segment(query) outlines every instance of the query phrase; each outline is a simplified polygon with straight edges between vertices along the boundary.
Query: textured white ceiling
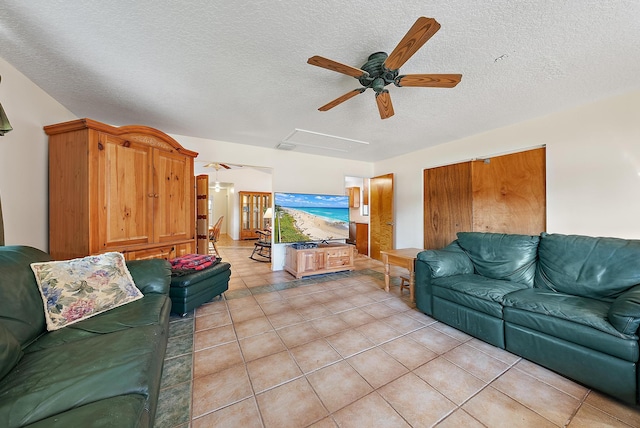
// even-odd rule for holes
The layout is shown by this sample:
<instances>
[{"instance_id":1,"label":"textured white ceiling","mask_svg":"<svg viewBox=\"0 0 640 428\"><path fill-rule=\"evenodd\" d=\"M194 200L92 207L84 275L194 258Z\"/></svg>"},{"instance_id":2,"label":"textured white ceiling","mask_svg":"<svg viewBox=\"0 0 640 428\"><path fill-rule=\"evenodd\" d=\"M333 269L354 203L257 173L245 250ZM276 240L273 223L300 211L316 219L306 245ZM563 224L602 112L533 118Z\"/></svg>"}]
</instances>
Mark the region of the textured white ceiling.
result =
<instances>
[{"instance_id":1,"label":"textured white ceiling","mask_svg":"<svg viewBox=\"0 0 640 428\"><path fill-rule=\"evenodd\" d=\"M368 161L381 160L640 88L640 0L533 0L529 1L409 0L400 2L331 0L308 2L292 0L217 1L195 0L82 0L3 0L0 12L0 55L79 117L88 117L115 125L144 124L171 133L273 148L293 133L292 140L303 135L297 129L330 135L326 144L316 135L296 151ZM359 68L373 51L391 51L419 16L434 17L443 27L401 69L401 73L462 73L462 82L453 89L389 87L396 115L381 121L371 90L323 113L316 108L361 85L354 78L306 64L307 58L317 54ZM370 144L351 143L335 137L354 139Z\"/></svg>"}]
</instances>

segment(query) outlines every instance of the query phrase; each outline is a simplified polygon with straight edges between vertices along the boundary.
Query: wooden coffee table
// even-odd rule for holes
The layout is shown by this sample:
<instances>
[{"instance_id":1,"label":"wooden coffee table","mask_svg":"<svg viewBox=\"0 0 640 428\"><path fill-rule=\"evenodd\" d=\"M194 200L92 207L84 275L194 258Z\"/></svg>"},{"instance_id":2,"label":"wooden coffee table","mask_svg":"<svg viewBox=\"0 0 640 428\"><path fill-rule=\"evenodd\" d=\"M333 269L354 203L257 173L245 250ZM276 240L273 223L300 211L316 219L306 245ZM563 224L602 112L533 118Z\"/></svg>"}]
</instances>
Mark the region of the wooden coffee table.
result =
<instances>
[{"instance_id":1,"label":"wooden coffee table","mask_svg":"<svg viewBox=\"0 0 640 428\"><path fill-rule=\"evenodd\" d=\"M380 251L385 268L385 291L389 293L390 275L390 265L393 265L405 268L409 271L409 279L410 301L414 303L415 297L414 293L415 273L415 261L418 253L424 251L424 249L414 248L408 248L404 249L399 249Z\"/></svg>"}]
</instances>

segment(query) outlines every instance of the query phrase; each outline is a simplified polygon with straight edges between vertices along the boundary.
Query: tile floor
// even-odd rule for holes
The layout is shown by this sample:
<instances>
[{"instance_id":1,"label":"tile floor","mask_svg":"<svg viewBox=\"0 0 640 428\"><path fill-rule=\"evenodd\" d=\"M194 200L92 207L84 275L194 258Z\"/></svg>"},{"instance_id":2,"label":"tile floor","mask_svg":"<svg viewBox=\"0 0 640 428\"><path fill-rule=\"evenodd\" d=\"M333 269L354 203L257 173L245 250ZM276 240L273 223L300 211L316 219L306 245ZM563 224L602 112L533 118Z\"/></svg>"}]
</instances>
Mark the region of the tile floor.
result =
<instances>
[{"instance_id":1,"label":"tile floor","mask_svg":"<svg viewBox=\"0 0 640 428\"><path fill-rule=\"evenodd\" d=\"M270 271L269 264L247 259L253 247L251 242L236 242L224 237L218 246L223 258L232 264L230 287L225 296L202 306L185 318L173 317L156 420L156 427L386 427L605 427L640 427L640 408L629 407L525 360L473 338L434 320L418 311L396 285L389 294L383 291L382 263L359 256L355 272L323 275L297 280L287 273ZM394 268L392 275L405 273Z\"/></svg>"}]
</instances>

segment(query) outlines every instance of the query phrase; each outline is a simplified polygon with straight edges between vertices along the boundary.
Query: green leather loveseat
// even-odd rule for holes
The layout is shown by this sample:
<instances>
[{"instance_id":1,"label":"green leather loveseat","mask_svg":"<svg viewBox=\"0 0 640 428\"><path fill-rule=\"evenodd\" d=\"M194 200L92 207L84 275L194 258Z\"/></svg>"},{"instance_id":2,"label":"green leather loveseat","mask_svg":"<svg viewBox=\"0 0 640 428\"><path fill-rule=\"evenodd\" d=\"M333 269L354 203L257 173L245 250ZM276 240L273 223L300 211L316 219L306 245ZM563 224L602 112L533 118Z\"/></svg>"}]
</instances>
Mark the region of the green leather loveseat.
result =
<instances>
[{"instance_id":1,"label":"green leather loveseat","mask_svg":"<svg viewBox=\"0 0 640 428\"><path fill-rule=\"evenodd\" d=\"M638 329L640 322L640 240L631 240L545 233L535 236L465 232L458 234L458 239L443 249L419 252L416 262L416 301L418 309L432 317L482 340L539 364L584 384L630 403L639 403L639 358Z\"/></svg>"},{"instance_id":2,"label":"green leather loveseat","mask_svg":"<svg viewBox=\"0 0 640 428\"><path fill-rule=\"evenodd\" d=\"M32 427L153 427L168 334L168 326L171 303L168 294L171 273L169 263L163 260L128 261L127 266L136 286L145 295L140 299L54 331L47 331L43 303L30 263L50 260L47 254L34 248L22 246L8 246L0 249L0 426L7 428L27 426Z\"/></svg>"}]
</instances>

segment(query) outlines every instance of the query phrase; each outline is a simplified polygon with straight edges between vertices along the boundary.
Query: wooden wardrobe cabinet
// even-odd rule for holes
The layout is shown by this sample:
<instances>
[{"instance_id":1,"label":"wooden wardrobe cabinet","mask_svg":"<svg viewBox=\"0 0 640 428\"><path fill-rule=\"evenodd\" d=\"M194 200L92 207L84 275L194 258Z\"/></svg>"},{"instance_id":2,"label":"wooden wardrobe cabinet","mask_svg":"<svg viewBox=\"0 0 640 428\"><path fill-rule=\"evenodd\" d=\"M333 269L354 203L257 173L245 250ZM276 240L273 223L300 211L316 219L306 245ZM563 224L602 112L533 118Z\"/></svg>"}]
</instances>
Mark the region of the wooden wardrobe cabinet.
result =
<instances>
[{"instance_id":1,"label":"wooden wardrobe cabinet","mask_svg":"<svg viewBox=\"0 0 640 428\"><path fill-rule=\"evenodd\" d=\"M82 119L44 127L49 137L49 251L53 259L66 259L112 251L123 252L126 259L169 258L195 252L195 187L193 161L197 153L187 150L171 137L156 129L137 125L114 127L88 119Z\"/></svg>"}]
</instances>

